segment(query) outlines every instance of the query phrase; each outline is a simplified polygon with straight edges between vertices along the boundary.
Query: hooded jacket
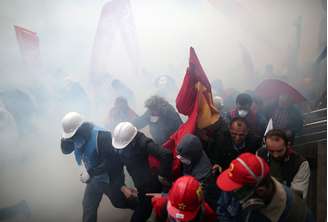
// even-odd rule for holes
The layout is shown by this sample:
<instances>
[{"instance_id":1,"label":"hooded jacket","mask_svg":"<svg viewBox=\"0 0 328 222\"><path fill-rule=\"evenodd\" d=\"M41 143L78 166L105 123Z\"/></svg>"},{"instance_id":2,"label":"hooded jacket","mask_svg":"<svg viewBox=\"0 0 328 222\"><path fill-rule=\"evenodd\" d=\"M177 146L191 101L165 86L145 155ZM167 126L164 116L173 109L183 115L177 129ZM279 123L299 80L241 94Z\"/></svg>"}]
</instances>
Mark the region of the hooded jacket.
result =
<instances>
[{"instance_id":1,"label":"hooded jacket","mask_svg":"<svg viewBox=\"0 0 328 222\"><path fill-rule=\"evenodd\" d=\"M182 166L184 176L185 175L190 175L196 178L202 185L205 191L205 199L208 204L213 208L211 209L216 209L217 205L217 201L220 194L220 192L217 188L215 183L216 179L216 175L212 173L212 166L211 162L204 151L201 142L198 137L190 134L188 134L183 137L181 141L177 147L177 154L181 156L190 160L191 161L190 165L184 164Z\"/></svg>"},{"instance_id":2,"label":"hooded jacket","mask_svg":"<svg viewBox=\"0 0 328 222\"><path fill-rule=\"evenodd\" d=\"M196 136L189 134L187 134L181 141L177 147L177 151L178 155L179 155L190 160L191 164L189 165L183 164L183 174L187 175L191 175L201 182L204 182L211 174L211 170L212 166L210 161L209 159L203 150L202 145L200 141Z\"/></svg>"}]
</instances>

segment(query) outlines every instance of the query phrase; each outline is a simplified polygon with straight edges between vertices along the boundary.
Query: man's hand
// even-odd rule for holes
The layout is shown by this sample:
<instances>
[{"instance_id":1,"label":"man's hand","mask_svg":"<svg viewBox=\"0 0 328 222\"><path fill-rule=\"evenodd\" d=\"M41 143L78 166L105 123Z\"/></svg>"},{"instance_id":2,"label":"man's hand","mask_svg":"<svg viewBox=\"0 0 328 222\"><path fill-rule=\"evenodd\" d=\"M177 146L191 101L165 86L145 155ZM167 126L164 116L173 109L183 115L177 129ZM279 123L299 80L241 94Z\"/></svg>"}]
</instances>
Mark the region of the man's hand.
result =
<instances>
[{"instance_id":1,"label":"man's hand","mask_svg":"<svg viewBox=\"0 0 328 222\"><path fill-rule=\"evenodd\" d=\"M86 170L83 170L80 175L80 181L83 183L88 183L90 179L90 176Z\"/></svg>"},{"instance_id":2,"label":"man's hand","mask_svg":"<svg viewBox=\"0 0 328 222\"><path fill-rule=\"evenodd\" d=\"M124 186L121 187L121 190L124 195L127 199L136 198L137 198L138 194L138 192L135 188L131 188L124 185Z\"/></svg>"}]
</instances>

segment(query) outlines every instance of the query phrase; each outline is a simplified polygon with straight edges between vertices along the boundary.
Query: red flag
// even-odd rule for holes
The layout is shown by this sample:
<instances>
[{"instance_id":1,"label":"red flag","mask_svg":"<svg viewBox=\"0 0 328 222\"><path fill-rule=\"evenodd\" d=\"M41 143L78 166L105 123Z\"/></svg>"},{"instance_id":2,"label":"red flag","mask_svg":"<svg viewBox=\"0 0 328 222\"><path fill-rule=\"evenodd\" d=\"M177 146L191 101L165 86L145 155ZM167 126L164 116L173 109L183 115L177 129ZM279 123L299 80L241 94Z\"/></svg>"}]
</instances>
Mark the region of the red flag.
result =
<instances>
[{"instance_id":1,"label":"red flag","mask_svg":"<svg viewBox=\"0 0 328 222\"><path fill-rule=\"evenodd\" d=\"M198 128L202 129L218 121L219 117L219 112L214 108L210 83L201 65L193 48L191 46L190 51L189 66L185 75L183 83L176 99L176 105L179 112L188 116L188 120L183 124L179 128L174 134L170 136L169 140L162 145L173 153L173 165L172 167L174 177L180 177L180 161L176 157L176 148L183 137L187 134L193 134L196 130ZM155 158L151 157L149 159L150 165L154 168L158 168L159 162Z\"/></svg>"},{"instance_id":2,"label":"red flag","mask_svg":"<svg viewBox=\"0 0 328 222\"><path fill-rule=\"evenodd\" d=\"M39 43L39 39L36 32L33 32L27 29L18 26L14 26L19 47L24 61L27 65L32 66L36 66L40 65L40 54Z\"/></svg>"}]
</instances>

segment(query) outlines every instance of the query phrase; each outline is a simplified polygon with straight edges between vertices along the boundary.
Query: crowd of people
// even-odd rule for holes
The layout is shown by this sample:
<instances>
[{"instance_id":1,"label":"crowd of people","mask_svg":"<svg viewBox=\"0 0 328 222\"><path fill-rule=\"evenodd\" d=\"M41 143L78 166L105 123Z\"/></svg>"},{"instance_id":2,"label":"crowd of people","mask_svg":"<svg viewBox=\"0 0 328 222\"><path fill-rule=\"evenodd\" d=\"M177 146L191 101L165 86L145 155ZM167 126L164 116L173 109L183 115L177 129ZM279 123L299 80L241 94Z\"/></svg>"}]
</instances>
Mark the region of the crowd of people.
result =
<instances>
[{"instance_id":1,"label":"crowd of people","mask_svg":"<svg viewBox=\"0 0 328 222\"><path fill-rule=\"evenodd\" d=\"M293 149L294 135L300 135L303 125L303 117L300 111L287 95L283 94L273 103L264 107L260 98L251 93L241 93L236 96L234 107L226 107L224 94L213 95L213 105L219 114L218 120L206 127L196 129L194 133L185 133L174 151L168 149L166 143L170 138L184 123L180 115L165 97L158 95L152 96L145 101L146 113L139 115L129 105L129 99L122 96L117 97L113 108L109 111L104 128L98 126L86 119L78 112L68 112L62 120L63 133L61 140L61 149L64 154L74 153L77 164L83 167L80 179L86 185L83 201L83 222L97 222L97 211L102 195L106 193L115 208L127 208L133 211L130 221L135 222L148 221L150 217L157 221L218 221L231 222L246 221L267 222L300 221L308 222L315 221L311 211L306 204L310 178L309 162ZM134 187L127 186L124 179L127 172L132 179ZM178 175L174 170L178 167ZM147 133L142 129L148 128ZM154 166L154 157L157 162Z\"/></svg>"}]
</instances>

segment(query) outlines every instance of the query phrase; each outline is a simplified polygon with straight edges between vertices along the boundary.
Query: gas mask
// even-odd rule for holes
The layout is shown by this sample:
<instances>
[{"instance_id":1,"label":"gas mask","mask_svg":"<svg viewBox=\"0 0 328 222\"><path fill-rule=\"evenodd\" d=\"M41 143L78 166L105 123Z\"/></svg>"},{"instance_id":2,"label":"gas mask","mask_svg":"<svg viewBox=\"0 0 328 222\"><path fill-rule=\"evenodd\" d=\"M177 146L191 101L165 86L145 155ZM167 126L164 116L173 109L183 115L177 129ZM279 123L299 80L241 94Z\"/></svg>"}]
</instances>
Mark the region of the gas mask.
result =
<instances>
[{"instance_id":1,"label":"gas mask","mask_svg":"<svg viewBox=\"0 0 328 222\"><path fill-rule=\"evenodd\" d=\"M246 117L248 115L248 111L246 110L238 110L238 115L242 118Z\"/></svg>"},{"instance_id":2,"label":"gas mask","mask_svg":"<svg viewBox=\"0 0 328 222\"><path fill-rule=\"evenodd\" d=\"M150 118L150 122L155 123L157 123L159 119L159 116L157 116L151 115Z\"/></svg>"},{"instance_id":3,"label":"gas mask","mask_svg":"<svg viewBox=\"0 0 328 222\"><path fill-rule=\"evenodd\" d=\"M246 185L245 186L237 190L232 193L234 197L238 200L241 205L242 209L254 209L252 210L263 208L265 205L264 201L261 198L257 197L255 192L257 188Z\"/></svg>"}]
</instances>

